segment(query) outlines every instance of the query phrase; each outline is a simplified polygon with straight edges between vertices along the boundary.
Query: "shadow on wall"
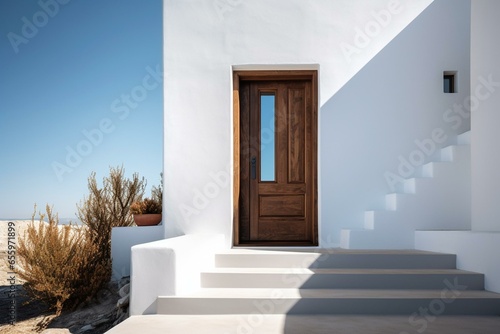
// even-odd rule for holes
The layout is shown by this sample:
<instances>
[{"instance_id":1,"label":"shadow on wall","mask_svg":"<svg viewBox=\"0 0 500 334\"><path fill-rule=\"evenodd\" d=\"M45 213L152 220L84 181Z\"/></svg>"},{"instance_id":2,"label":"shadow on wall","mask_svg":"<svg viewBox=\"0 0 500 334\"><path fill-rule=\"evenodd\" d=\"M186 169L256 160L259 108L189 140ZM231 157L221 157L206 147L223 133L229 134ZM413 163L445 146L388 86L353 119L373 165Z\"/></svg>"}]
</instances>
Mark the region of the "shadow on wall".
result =
<instances>
[{"instance_id":1,"label":"shadow on wall","mask_svg":"<svg viewBox=\"0 0 500 334\"><path fill-rule=\"evenodd\" d=\"M408 162L410 154L416 150L421 150L422 142L433 140L433 130L443 131L434 149L424 152L425 160L412 162L415 168L430 160L437 149L449 144L457 135L470 129L469 117L461 117L452 110L454 104L464 104L470 92L469 82L470 26L470 1L436 0L379 53L330 99L320 107L320 153L321 215L323 223L321 234L332 236L332 245L340 245L340 229L345 228L363 228L364 210L384 210L384 196L401 186L401 182L386 175L398 176L398 168L404 161ZM443 91L443 71L452 69L459 72L458 93L446 95Z\"/></svg>"}]
</instances>

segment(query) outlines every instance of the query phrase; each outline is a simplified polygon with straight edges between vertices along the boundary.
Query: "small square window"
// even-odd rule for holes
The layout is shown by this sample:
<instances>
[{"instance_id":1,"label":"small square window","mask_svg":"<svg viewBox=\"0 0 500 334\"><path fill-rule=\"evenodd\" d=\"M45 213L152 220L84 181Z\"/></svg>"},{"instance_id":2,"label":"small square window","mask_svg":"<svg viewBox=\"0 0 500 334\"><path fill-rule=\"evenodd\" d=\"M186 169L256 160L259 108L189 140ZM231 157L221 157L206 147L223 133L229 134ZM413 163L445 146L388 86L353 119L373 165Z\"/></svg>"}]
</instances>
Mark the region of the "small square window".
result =
<instances>
[{"instance_id":1,"label":"small square window","mask_svg":"<svg viewBox=\"0 0 500 334\"><path fill-rule=\"evenodd\" d=\"M456 71L452 72L453 71L444 71L443 74L443 89L444 93L455 93L456 91Z\"/></svg>"}]
</instances>

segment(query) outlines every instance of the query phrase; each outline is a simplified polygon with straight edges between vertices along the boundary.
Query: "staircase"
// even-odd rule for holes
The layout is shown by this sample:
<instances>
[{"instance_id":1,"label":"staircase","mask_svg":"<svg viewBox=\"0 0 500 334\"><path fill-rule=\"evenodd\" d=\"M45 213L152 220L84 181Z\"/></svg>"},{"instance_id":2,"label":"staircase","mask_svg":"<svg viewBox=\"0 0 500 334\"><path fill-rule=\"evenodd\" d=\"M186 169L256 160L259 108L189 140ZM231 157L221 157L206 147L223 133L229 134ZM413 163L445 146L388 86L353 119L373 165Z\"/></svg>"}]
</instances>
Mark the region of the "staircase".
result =
<instances>
[{"instance_id":1,"label":"staircase","mask_svg":"<svg viewBox=\"0 0 500 334\"><path fill-rule=\"evenodd\" d=\"M414 230L438 229L447 230L470 230L470 131L457 136L456 145L448 146L437 151L435 161L427 163L418 168L414 176L405 180L403 186L398 191L385 196L385 208L381 210L373 210L365 211L363 229L345 229L341 231L341 247L348 249L414 249ZM394 237L396 232L398 237Z\"/></svg>"},{"instance_id":2,"label":"staircase","mask_svg":"<svg viewBox=\"0 0 500 334\"><path fill-rule=\"evenodd\" d=\"M201 273L201 289L190 294L177 296L160 296L157 301L157 314L180 315L264 315L279 314L310 315L319 314L411 315L424 309L432 315L500 315L500 294L484 291L484 275L456 269L456 255L410 250L347 250L339 249L315 251L281 251L234 249L215 254L215 268Z\"/></svg>"}]
</instances>

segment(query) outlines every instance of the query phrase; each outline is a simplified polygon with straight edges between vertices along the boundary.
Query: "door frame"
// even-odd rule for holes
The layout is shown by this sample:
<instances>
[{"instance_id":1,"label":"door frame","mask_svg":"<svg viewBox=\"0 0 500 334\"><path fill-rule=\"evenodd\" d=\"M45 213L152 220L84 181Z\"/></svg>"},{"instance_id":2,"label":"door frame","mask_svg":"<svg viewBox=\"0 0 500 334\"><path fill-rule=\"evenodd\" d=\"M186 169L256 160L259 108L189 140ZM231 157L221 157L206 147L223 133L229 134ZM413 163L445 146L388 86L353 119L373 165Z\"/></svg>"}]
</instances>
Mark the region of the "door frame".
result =
<instances>
[{"instance_id":1,"label":"door frame","mask_svg":"<svg viewBox=\"0 0 500 334\"><path fill-rule=\"evenodd\" d=\"M318 246L318 186L317 184L318 176L318 85L317 81L318 75L317 70L243 70L239 71L233 71L233 246ZM312 85L312 133L313 131L312 148L313 154L312 161L313 185L313 189L312 193L314 200L312 219L312 243L294 242L272 242L260 243L256 242L250 243L242 243L239 239L240 233L239 229L240 225L239 219L240 175L240 95L239 91L240 85L240 81L278 81L281 80L310 80Z\"/></svg>"}]
</instances>

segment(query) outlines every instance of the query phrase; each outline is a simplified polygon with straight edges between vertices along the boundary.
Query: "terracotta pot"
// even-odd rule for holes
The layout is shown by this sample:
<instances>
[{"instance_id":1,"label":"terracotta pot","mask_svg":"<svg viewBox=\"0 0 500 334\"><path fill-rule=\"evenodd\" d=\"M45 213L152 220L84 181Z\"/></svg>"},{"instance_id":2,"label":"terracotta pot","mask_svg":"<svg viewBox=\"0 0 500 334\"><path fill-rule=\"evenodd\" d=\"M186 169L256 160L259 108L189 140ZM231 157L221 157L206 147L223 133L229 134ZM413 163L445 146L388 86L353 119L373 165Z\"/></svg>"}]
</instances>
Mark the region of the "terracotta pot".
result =
<instances>
[{"instance_id":1,"label":"terracotta pot","mask_svg":"<svg viewBox=\"0 0 500 334\"><path fill-rule=\"evenodd\" d=\"M162 218L162 214L134 214L133 216L135 222L137 226L152 226L157 225L161 222Z\"/></svg>"}]
</instances>

